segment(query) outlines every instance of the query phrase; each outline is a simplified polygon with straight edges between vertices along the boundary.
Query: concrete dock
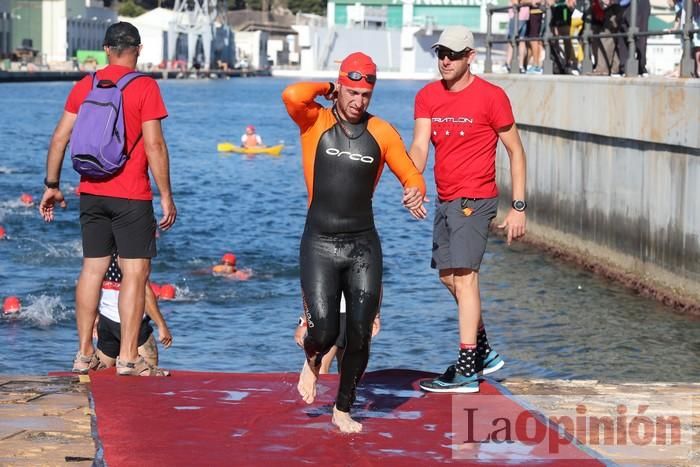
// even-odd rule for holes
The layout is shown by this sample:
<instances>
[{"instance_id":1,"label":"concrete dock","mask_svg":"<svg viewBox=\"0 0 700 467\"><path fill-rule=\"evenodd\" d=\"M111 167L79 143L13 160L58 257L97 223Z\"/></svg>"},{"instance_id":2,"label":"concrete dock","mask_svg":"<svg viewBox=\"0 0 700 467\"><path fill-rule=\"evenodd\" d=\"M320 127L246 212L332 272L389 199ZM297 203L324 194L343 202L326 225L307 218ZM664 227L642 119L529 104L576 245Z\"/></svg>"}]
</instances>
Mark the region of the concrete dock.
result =
<instances>
[{"instance_id":1,"label":"concrete dock","mask_svg":"<svg viewBox=\"0 0 700 467\"><path fill-rule=\"evenodd\" d=\"M71 465L92 465L96 455L96 444L91 433L92 413L89 400L89 386L80 382L77 376L54 377L46 376L0 376L0 465L7 466Z\"/></svg>"},{"instance_id":2,"label":"concrete dock","mask_svg":"<svg viewBox=\"0 0 700 467\"><path fill-rule=\"evenodd\" d=\"M219 70L194 70L186 71L175 69L156 69L142 72L156 79L176 79L185 78L189 79L216 78L222 79L240 77L272 76L270 70L245 70L241 69ZM65 70L9 71L0 70L0 83L39 82L68 81L78 81L91 71L85 70Z\"/></svg>"}]
</instances>

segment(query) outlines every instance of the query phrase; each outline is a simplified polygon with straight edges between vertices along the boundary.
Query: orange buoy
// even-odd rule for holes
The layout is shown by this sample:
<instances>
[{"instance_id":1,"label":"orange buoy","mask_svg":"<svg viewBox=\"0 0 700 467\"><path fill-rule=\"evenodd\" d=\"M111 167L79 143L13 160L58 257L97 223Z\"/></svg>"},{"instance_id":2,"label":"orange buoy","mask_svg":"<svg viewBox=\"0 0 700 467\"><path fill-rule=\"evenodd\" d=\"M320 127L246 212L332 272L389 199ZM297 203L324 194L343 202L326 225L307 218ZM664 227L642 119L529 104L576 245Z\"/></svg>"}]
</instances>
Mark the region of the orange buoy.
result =
<instances>
[{"instance_id":1,"label":"orange buoy","mask_svg":"<svg viewBox=\"0 0 700 467\"><path fill-rule=\"evenodd\" d=\"M156 297L156 298L160 298L161 292L161 287L159 284L152 282L150 282L150 285L151 289Z\"/></svg>"},{"instance_id":2,"label":"orange buoy","mask_svg":"<svg viewBox=\"0 0 700 467\"><path fill-rule=\"evenodd\" d=\"M31 206L34 202L32 195L31 195L27 193L22 193L20 197L20 202L26 206Z\"/></svg>"},{"instance_id":3,"label":"orange buoy","mask_svg":"<svg viewBox=\"0 0 700 467\"><path fill-rule=\"evenodd\" d=\"M19 298L15 296L9 296L4 299L3 306L3 314L9 314L16 313L20 311L21 305Z\"/></svg>"},{"instance_id":4,"label":"orange buoy","mask_svg":"<svg viewBox=\"0 0 700 467\"><path fill-rule=\"evenodd\" d=\"M0 225L0 240L4 239L6 236L6 232L3 226Z\"/></svg>"},{"instance_id":5,"label":"orange buoy","mask_svg":"<svg viewBox=\"0 0 700 467\"><path fill-rule=\"evenodd\" d=\"M159 298L163 300L172 300L175 298L176 292L174 285L170 284L163 284L160 288L160 293Z\"/></svg>"}]
</instances>

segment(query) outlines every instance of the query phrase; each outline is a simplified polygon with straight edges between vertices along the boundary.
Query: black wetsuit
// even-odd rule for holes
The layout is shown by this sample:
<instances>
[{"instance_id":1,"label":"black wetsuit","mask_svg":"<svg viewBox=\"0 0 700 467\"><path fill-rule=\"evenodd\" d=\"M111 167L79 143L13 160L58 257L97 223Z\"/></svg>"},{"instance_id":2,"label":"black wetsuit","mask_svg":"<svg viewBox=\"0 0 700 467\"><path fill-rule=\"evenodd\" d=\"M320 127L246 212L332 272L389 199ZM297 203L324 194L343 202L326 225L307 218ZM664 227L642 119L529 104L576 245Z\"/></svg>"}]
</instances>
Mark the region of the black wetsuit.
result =
<instances>
[{"instance_id":1,"label":"black wetsuit","mask_svg":"<svg viewBox=\"0 0 700 467\"><path fill-rule=\"evenodd\" d=\"M327 109L314 102L315 97L324 94L328 88L326 83L298 83L287 88L283 97L289 113L301 129L303 163L310 200L306 223L300 246L301 284L308 330L303 347L311 364L319 365L322 357L335 343L339 333L341 293L346 297L346 344L340 367L340 381L336 403L337 410L348 412L355 398L356 387L368 363L372 325L380 306L383 268L381 245L374 223L372 197L385 161L404 184L425 187L422 178L409 159L399 135L387 122L366 113L359 123L353 124L340 119L335 109Z\"/></svg>"},{"instance_id":2,"label":"black wetsuit","mask_svg":"<svg viewBox=\"0 0 700 467\"><path fill-rule=\"evenodd\" d=\"M349 139L338 124L329 128L319 140L315 159L314 190L300 249L301 282L309 330L304 346L308 357L320 364L321 357L336 343L340 324L339 312L341 293L345 294L347 307L346 316L346 345L340 366L340 383L336 406L339 410L348 412L354 400L355 388L368 363L372 325L379 308L383 268L383 260L380 241L373 222L372 197L381 159L379 147L373 136L366 130L367 122L366 118L358 124L342 123L350 135L358 137Z\"/></svg>"}]
</instances>

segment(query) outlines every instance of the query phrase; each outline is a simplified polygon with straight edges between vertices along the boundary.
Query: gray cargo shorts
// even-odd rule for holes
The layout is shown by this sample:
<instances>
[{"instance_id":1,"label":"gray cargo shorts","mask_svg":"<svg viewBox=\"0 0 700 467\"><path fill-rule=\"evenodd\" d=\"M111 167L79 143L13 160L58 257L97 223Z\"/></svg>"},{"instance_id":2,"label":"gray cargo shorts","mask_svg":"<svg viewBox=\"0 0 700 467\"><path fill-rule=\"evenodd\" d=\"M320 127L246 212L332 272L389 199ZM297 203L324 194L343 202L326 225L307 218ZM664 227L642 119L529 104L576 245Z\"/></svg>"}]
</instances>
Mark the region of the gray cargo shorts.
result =
<instances>
[{"instance_id":1,"label":"gray cargo shorts","mask_svg":"<svg viewBox=\"0 0 700 467\"><path fill-rule=\"evenodd\" d=\"M485 252L490 223L497 213L498 198L477 199L469 198L459 198L451 201L437 201L434 219L433 234L433 242L431 267L438 270L467 268L478 272Z\"/></svg>"}]
</instances>

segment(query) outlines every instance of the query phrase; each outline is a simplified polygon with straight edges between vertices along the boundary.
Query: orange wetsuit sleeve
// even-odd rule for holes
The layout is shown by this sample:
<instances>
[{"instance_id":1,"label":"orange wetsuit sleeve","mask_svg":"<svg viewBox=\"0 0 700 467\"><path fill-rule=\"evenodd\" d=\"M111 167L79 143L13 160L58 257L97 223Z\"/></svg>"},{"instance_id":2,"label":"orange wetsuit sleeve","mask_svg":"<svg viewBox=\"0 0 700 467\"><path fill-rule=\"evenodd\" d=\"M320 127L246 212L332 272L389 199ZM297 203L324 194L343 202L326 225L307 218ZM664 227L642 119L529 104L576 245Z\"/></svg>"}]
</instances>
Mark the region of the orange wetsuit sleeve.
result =
<instances>
[{"instance_id":1,"label":"orange wetsuit sleeve","mask_svg":"<svg viewBox=\"0 0 700 467\"><path fill-rule=\"evenodd\" d=\"M403 187L417 187L424 197L426 193L426 187L424 179L422 175L415 166L407 153L402 139L398 132L388 123L376 117L370 120L368 128L379 144L385 161L391 170L400 181Z\"/></svg>"},{"instance_id":2,"label":"orange wetsuit sleeve","mask_svg":"<svg viewBox=\"0 0 700 467\"><path fill-rule=\"evenodd\" d=\"M316 121L320 111L324 107L314 101L317 97L327 95L331 89L331 84L327 82L300 82L289 86L282 92L282 99L285 105L287 112L299 127L302 133L309 129Z\"/></svg>"}]
</instances>

